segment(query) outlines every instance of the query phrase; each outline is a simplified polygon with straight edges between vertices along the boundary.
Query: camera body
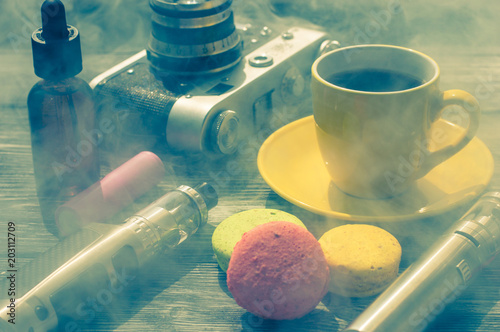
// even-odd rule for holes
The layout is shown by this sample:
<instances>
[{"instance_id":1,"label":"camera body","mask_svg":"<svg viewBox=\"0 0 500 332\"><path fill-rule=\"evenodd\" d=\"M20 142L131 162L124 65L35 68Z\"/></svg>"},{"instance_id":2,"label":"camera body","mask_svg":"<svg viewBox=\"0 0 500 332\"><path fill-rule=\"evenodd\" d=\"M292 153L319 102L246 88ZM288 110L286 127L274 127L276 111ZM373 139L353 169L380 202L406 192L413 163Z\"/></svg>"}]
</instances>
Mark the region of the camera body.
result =
<instances>
[{"instance_id":1,"label":"camera body","mask_svg":"<svg viewBox=\"0 0 500 332\"><path fill-rule=\"evenodd\" d=\"M94 89L100 122L108 129L102 137L104 150L120 151L124 149L159 150L163 152L188 155L200 153L217 156L234 154L245 139L257 135L263 138L282 125L311 113L310 104L305 105L310 97L308 92L311 65L320 53L333 45L325 32L309 28L297 27L279 29L248 25L236 28L243 47L240 61L230 69L203 75L172 75L160 78L151 71L147 51L143 50L93 79L90 85Z\"/></svg>"}]
</instances>

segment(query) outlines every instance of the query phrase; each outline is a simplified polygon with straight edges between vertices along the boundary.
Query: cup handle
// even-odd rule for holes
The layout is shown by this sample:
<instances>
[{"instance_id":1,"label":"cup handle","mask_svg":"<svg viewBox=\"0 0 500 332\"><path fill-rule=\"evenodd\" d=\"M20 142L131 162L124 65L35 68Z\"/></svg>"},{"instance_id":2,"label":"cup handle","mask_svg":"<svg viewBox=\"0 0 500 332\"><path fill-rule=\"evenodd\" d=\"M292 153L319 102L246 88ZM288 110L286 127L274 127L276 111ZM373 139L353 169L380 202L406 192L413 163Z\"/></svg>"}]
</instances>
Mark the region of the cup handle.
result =
<instances>
[{"instance_id":1,"label":"cup handle","mask_svg":"<svg viewBox=\"0 0 500 332\"><path fill-rule=\"evenodd\" d=\"M445 147L433 152L427 151L421 166L417 172L417 178L421 178L425 175L432 169L464 148L475 135L479 126L480 118L480 107L478 101L470 94L462 90L453 89L455 90L448 90L443 92L437 106L435 106L436 112L431 113L435 115L432 120L434 122L440 118L439 116L447 106L456 105L463 108L469 114L469 124L463 135L459 138Z\"/></svg>"}]
</instances>

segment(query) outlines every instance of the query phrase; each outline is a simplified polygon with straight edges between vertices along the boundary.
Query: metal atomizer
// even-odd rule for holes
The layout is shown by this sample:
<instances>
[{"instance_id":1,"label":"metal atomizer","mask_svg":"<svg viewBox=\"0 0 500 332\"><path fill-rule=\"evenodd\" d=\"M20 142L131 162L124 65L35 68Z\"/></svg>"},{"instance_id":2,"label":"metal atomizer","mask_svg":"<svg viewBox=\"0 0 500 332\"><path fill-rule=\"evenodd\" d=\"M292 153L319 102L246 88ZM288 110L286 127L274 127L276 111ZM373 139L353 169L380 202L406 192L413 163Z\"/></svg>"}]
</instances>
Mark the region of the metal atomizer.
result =
<instances>
[{"instance_id":1,"label":"metal atomizer","mask_svg":"<svg viewBox=\"0 0 500 332\"><path fill-rule=\"evenodd\" d=\"M271 122L271 117L282 111L282 125L308 114L298 112L298 106L306 100L310 67L324 45L328 44L326 33L318 30L280 25L276 22L257 22L253 19L239 25L235 25L231 0L151 0L152 16L152 33L147 48L95 78L90 84L95 92L100 118L112 120L118 130L102 146L112 151L120 150L121 145L131 146L140 145L142 149L164 148L169 152L185 154L202 153L213 155L230 155L234 153L243 139L260 131Z\"/></svg>"},{"instance_id":2,"label":"metal atomizer","mask_svg":"<svg viewBox=\"0 0 500 332\"><path fill-rule=\"evenodd\" d=\"M476 204L457 222L449 229L447 233L413 264L358 317L351 323L345 331L374 332L396 331L400 332L423 331L429 323L443 311L446 305L454 301L459 295L470 283L473 277L500 252L500 192L491 192L482 196Z\"/></svg>"},{"instance_id":3,"label":"metal atomizer","mask_svg":"<svg viewBox=\"0 0 500 332\"><path fill-rule=\"evenodd\" d=\"M176 190L169 192L119 225L115 224L93 223L67 238L16 273L18 289L15 302L2 304L0 312L0 331L39 332L60 330L65 331L76 331L80 323L89 323L93 320L91 308L100 301L99 307L111 306L113 299L133 284L141 269L157 255L180 244L193 234L207 222L208 211L218 203L217 195L212 186L204 183L194 188L180 186ZM13 305L15 314L15 325L7 322Z\"/></svg>"}]
</instances>

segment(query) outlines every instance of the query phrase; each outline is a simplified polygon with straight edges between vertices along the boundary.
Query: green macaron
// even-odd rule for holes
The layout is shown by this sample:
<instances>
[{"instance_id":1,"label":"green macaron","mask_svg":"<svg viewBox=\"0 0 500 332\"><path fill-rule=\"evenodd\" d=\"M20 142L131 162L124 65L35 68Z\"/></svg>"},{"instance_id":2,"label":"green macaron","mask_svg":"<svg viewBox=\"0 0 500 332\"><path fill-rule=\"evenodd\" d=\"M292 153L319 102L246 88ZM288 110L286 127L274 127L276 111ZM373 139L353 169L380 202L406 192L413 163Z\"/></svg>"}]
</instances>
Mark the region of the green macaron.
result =
<instances>
[{"instance_id":1,"label":"green macaron","mask_svg":"<svg viewBox=\"0 0 500 332\"><path fill-rule=\"evenodd\" d=\"M306 228L302 221L293 215L286 212L274 209L253 209L234 214L220 223L215 230L212 236L212 246L217 260L220 267L223 271L227 271L230 259L235 245L242 237L244 233L259 225L274 221L287 221Z\"/></svg>"}]
</instances>

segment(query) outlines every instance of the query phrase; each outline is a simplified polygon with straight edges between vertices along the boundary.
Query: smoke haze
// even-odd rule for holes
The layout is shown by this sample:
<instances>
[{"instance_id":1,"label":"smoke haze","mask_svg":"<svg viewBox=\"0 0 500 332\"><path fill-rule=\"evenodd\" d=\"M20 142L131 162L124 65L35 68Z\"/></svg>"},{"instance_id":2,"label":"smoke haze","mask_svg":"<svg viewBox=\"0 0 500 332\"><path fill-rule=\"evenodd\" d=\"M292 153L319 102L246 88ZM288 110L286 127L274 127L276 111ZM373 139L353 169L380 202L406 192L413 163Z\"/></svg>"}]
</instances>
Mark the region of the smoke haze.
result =
<instances>
[{"instance_id":1,"label":"smoke haze","mask_svg":"<svg viewBox=\"0 0 500 332\"><path fill-rule=\"evenodd\" d=\"M500 27L497 23L497 14L500 10L500 3L493 1L444 0L439 2L428 0L413 1L405 0L314 0L310 1L294 0L257 0L251 1L235 0L233 6L237 16L244 12L246 16L253 16L267 20L270 5L281 16L286 16L288 20L307 21L321 26L335 34L346 44L354 44L358 42L398 44L423 47L440 45L444 48L471 47L495 41L500 32ZM65 5L69 24L76 26L82 33L82 47L87 52L105 53L117 49L143 48L150 29L150 11L148 1L116 0L88 0L84 1L66 0ZM0 42L3 46L9 43L20 50L30 50L30 36L32 31L41 25L40 12L41 0L27 0L23 1L2 1L0 5L2 34Z\"/></svg>"},{"instance_id":2,"label":"smoke haze","mask_svg":"<svg viewBox=\"0 0 500 332\"><path fill-rule=\"evenodd\" d=\"M495 53L499 48L500 25L498 21L500 10L500 1L469 0L309 0L232 0L237 24L252 22L261 26L274 22L284 22L288 25L316 25L326 30L343 45L384 43L411 47L424 52L435 58L442 68L442 88L460 88L475 94L484 109L497 109L500 102L500 77L494 76L500 53ZM80 30L84 65L83 79L89 80L114 64L145 48L150 35L151 13L148 0L62 0L65 6L68 24L73 25ZM28 92L37 79L32 71L31 46L31 33L41 25L40 8L42 0L4 1L0 2L0 56L7 60L7 65L0 67L0 79L5 81L2 97L5 104L21 105L15 112L19 112L20 116L9 121L26 121L26 98L20 91ZM227 212L237 212L244 207L255 207L251 197L254 188L249 188L248 195L231 197L234 201L243 196L247 201L235 203L232 207L225 206ZM475 57L474 53L480 45L482 53L487 45L493 50L487 59ZM406 230L397 229L409 241L415 235L414 228L405 224ZM174 166L169 165L166 183L177 183ZM486 66L481 66L485 72L477 72L478 64L489 59L497 59L491 62L492 71L488 72ZM289 206L298 213L313 221L314 217L294 206ZM23 248L24 252L35 253L35 248ZM31 206L31 215L38 213L35 206ZM278 201L275 207L280 208L285 202ZM487 88L479 89L484 82L489 83ZM437 233L434 224L427 227ZM20 65L17 56L26 61ZM25 212L26 208L19 206L17 210ZM18 67L8 67L13 62ZM471 77L467 83L465 77Z\"/></svg>"}]
</instances>

